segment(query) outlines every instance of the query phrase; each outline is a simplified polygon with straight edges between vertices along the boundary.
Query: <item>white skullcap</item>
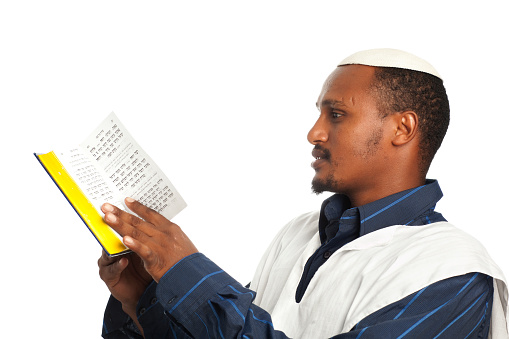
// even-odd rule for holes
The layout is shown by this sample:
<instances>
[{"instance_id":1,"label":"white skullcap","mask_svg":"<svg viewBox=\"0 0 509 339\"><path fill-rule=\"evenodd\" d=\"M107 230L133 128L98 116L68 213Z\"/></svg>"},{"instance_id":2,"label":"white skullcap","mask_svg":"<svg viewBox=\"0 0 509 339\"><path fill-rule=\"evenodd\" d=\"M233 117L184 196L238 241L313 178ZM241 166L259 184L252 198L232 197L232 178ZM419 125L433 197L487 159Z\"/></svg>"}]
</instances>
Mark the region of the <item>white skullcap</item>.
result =
<instances>
[{"instance_id":1,"label":"white skullcap","mask_svg":"<svg viewBox=\"0 0 509 339\"><path fill-rule=\"evenodd\" d=\"M354 64L381 67L390 67L408 69L427 73L435 76L441 79L440 75L434 67L424 60L412 54L396 49L372 49L355 53L344 59L338 66Z\"/></svg>"}]
</instances>

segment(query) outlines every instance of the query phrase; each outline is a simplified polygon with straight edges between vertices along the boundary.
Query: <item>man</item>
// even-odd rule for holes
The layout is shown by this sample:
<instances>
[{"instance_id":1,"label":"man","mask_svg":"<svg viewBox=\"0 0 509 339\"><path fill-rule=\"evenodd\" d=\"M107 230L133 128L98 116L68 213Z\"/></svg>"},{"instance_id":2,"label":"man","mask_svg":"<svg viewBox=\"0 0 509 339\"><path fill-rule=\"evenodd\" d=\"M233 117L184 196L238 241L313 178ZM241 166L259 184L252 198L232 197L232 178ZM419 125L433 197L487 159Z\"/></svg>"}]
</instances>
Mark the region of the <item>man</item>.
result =
<instances>
[{"instance_id":1,"label":"man","mask_svg":"<svg viewBox=\"0 0 509 339\"><path fill-rule=\"evenodd\" d=\"M408 338L487 338L491 331L492 337L507 338L507 289L503 275L479 243L451 225L433 208L442 195L437 181L426 180L426 173L447 129L449 118L448 100L441 80L435 69L426 62L405 52L384 49L359 52L344 60L326 80L317 102L320 115L307 136L313 148L315 176L312 182L314 192L330 191L336 193L324 202L320 212L306 214L295 219L280 231L262 259L249 289L243 287L198 251L178 226L131 199L126 199L127 206L143 220L107 204L103 206L106 222L124 237L124 242L135 253L120 259L103 256L99 259L100 274L112 293L105 315L103 334L104 338L136 338L143 334L148 338L214 338L327 338Z\"/></svg>"}]
</instances>

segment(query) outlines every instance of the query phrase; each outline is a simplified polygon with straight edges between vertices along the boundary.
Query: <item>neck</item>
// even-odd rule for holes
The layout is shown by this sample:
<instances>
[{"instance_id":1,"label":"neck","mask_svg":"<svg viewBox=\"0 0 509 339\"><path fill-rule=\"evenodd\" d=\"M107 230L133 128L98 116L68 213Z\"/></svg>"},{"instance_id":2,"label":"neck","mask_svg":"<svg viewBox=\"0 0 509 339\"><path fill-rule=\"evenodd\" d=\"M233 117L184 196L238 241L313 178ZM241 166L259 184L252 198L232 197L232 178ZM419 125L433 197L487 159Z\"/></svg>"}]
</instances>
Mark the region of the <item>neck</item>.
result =
<instances>
[{"instance_id":1,"label":"neck","mask_svg":"<svg viewBox=\"0 0 509 339\"><path fill-rule=\"evenodd\" d=\"M425 185L425 178L417 177L407 178L409 177L397 177L397 176L384 181L380 180L374 185L363 190L355 192L345 192L345 193L351 201L352 207L358 207L372 202L402 191Z\"/></svg>"}]
</instances>

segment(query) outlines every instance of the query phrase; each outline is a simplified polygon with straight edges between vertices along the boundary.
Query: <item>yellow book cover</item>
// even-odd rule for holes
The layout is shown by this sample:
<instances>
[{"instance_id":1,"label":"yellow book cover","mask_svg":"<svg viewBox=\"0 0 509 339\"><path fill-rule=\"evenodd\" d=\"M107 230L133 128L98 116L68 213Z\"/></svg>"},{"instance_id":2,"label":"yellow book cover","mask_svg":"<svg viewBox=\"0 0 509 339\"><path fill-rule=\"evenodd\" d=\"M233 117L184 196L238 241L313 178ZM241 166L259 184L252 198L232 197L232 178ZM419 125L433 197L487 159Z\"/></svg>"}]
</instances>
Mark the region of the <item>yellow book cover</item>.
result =
<instances>
[{"instance_id":1,"label":"yellow book cover","mask_svg":"<svg viewBox=\"0 0 509 339\"><path fill-rule=\"evenodd\" d=\"M113 256L122 254L129 251L122 242L120 236L105 223L100 207L103 203L108 202L127 210L123 202L125 197L131 197L150 207L169 219L173 217L186 207L186 203L167 177L131 136L113 112L97 128L88 138L77 147L66 151L57 150L44 154L35 154L36 157L108 255Z\"/></svg>"}]
</instances>

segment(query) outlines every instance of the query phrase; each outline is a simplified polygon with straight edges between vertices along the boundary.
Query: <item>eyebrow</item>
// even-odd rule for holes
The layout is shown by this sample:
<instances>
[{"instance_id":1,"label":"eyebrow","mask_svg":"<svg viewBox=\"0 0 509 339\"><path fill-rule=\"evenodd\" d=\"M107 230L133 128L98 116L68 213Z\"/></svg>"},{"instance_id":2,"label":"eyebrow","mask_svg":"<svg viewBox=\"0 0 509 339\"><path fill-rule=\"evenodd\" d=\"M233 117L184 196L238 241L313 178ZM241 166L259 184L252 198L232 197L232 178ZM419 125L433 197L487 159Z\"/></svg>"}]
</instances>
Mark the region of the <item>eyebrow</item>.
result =
<instances>
[{"instance_id":1,"label":"eyebrow","mask_svg":"<svg viewBox=\"0 0 509 339\"><path fill-rule=\"evenodd\" d=\"M330 99L327 99L322 101L320 102L321 103L317 102L315 107L320 108L320 106L328 106L333 108L337 106L347 106L343 101Z\"/></svg>"}]
</instances>

